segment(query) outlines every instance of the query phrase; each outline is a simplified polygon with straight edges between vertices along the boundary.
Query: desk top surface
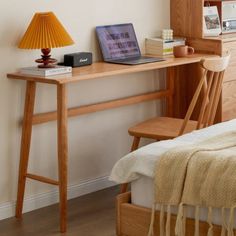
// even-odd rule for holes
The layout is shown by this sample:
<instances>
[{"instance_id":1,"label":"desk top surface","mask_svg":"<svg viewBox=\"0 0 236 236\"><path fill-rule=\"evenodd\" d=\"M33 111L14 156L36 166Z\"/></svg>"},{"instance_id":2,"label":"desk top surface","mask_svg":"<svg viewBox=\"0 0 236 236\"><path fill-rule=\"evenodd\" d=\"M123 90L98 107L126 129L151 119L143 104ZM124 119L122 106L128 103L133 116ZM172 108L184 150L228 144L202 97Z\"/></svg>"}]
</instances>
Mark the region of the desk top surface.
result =
<instances>
[{"instance_id":1,"label":"desk top surface","mask_svg":"<svg viewBox=\"0 0 236 236\"><path fill-rule=\"evenodd\" d=\"M147 71L165 68L182 65L200 62L200 60L205 58L214 56L215 55L203 54L195 54L183 58L165 57L165 61L144 64L136 65L124 65L116 64L101 62L96 62L91 65L77 68L73 68L73 72L70 74L66 74L58 75L47 77L41 77L29 75L25 75L20 72L7 74L7 77L10 79L24 80L29 81L33 81L42 83L57 84L62 84L76 82L83 80L101 78L109 76L125 74Z\"/></svg>"}]
</instances>

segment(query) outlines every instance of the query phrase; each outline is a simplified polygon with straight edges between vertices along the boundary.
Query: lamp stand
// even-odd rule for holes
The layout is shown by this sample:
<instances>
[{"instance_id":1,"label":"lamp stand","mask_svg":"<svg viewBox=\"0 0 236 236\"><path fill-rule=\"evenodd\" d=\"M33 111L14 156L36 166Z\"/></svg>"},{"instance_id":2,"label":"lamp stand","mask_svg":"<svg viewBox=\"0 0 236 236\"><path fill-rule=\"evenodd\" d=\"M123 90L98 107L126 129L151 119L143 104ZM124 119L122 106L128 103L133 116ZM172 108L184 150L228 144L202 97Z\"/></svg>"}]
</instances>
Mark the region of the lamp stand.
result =
<instances>
[{"instance_id":1,"label":"lamp stand","mask_svg":"<svg viewBox=\"0 0 236 236\"><path fill-rule=\"evenodd\" d=\"M56 63L57 61L57 60L53 58L52 59L50 54L51 50L50 48L43 48L45 49L41 49L42 55L41 54L42 58L35 60L35 62L40 63L42 64L38 65L38 68L53 68L56 66L52 63Z\"/></svg>"}]
</instances>

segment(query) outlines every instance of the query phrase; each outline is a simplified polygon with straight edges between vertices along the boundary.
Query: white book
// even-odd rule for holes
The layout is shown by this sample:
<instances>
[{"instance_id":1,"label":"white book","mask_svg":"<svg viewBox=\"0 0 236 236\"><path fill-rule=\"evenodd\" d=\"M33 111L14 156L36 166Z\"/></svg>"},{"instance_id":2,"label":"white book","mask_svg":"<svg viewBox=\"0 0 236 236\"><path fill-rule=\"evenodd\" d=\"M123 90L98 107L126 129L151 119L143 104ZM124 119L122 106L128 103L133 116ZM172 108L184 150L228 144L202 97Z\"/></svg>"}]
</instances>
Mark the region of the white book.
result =
<instances>
[{"instance_id":1,"label":"white book","mask_svg":"<svg viewBox=\"0 0 236 236\"><path fill-rule=\"evenodd\" d=\"M146 46L146 48L153 49L162 49L160 50L164 49L173 48L174 46L185 45L185 42L176 42L169 44L165 44L161 46L158 46L150 44L147 43Z\"/></svg>"},{"instance_id":2,"label":"white book","mask_svg":"<svg viewBox=\"0 0 236 236\"><path fill-rule=\"evenodd\" d=\"M185 38L175 38L172 40L164 40L160 38L146 38L146 43L156 45L161 45L170 44L178 42L182 42L183 43L185 42Z\"/></svg>"},{"instance_id":3,"label":"white book","mask_svg":"<svg viewBox=\"0 0 236 236\"><path fill-rule=\"evenodd\" d=\"M173 54L173 50L169 50L159 51L148 50L147 49L146 54L157 56L172 55Z\"/></svg>"},{"instance_id":4,"label":"white book","mask_svg":"<svg viewBox=\"0 0 236 236\"><path fill-rule=\"evenodd\" d=\"M147 38L146 41L146 53L149 54L160 56L163 55L169 55L173 54L173 48L174 46L185 45L185 39L183 38L175 38L172 40L164 40L160 38Z\"/></svg>"},{"instance_id":5,"label":"white book","mask_svg":"<svg viewBox=\"0 0 236 236\"><path fill-rule=\"evenodd\" d=\"M146 47L161 48L173 48L174 46L181 45L185 45L185 41L180 41L176 42L168 43L158 45L147 43L146 42Z\"/></svg>"},{"instance_id":6,"label":"white book","mask_svg":"<svg viewBox=\"0 0 236 236\"><path fill-rule=\"evenodd\" d=\"M45 68L31 67L21 68L20 71L23 74L39 76L45 77L50 76L61 74L71 73L72 71L72 67L66 66L57 66L53 68Z\"/></svg>"}]
</instances>

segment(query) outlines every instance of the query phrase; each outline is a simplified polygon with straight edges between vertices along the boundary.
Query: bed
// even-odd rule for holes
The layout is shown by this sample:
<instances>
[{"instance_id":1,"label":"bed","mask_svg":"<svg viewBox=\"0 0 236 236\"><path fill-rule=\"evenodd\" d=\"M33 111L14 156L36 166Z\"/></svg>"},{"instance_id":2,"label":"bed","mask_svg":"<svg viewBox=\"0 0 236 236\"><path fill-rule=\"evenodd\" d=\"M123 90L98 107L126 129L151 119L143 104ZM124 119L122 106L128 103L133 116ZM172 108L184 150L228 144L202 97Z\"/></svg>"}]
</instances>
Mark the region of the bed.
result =
<instances>
[{"instance_id":1,"label":"bed","mask_svg":"<svg viewBox=\"0 0 236 236\"><path fill-rule=\"evenodd\" d=\"M116 163L111 173L110 180L121 183L131 182L131 191L117 196L117 236L143 236L148 234L151 216L151 208L153 201L154 194L153 185L154 169L155 163L162 154L168 150L179 145L187 145L196 143L225 132L229 131L236 130L236 119L225 122L181 136L172 140L168 140L154 143L141 148L125 156ZM194 210L188 207L186 214L186 235L192 236L194 233L195 224L194 217ZM221 215L220 210L214 209L212 221L214 225L214 235L220 236L221 232ZM200 235L207 235L208 226L207 219L207 209L201 208L200 213ZM157 205L155 216L154 234L159 236L159 209ZM174 231L177 209L173 209L171 219L171 235L174 235ZM236 222L234 222L234 227L236 230Z\"/></svg>"}]
</instances>

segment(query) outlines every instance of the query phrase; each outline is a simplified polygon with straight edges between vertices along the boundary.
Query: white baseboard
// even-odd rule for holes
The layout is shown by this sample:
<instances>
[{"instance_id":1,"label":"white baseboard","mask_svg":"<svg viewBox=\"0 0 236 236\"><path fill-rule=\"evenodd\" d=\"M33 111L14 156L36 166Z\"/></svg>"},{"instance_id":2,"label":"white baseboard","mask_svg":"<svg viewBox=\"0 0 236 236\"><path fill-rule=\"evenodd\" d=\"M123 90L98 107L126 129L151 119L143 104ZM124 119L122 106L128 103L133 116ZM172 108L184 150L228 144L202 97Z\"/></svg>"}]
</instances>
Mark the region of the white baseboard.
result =
<instances>
[{"instance_id":1,"label":"white baseboard","mask_svg":"<svg viewBox=\"0 0 236 236\"><path fill-rule=\"evenodd\" d=\"M108 176L103 176L105 177L102 177L86 181L78 184L68 186L68 199L76 198L77 197L93 192L107 188L115 185L116 184L108 180ZM23 213L31 211L44 207L57 203L59 198L59 194L58 190L54 190L46 193L42 193L34 196L28 197L25 198L24 202L24 206ZM8 202L0 204L0 220L5 219L11 217L15 215L15 207L16 203L14 202Z\"/></svg>"}]
</instances>

